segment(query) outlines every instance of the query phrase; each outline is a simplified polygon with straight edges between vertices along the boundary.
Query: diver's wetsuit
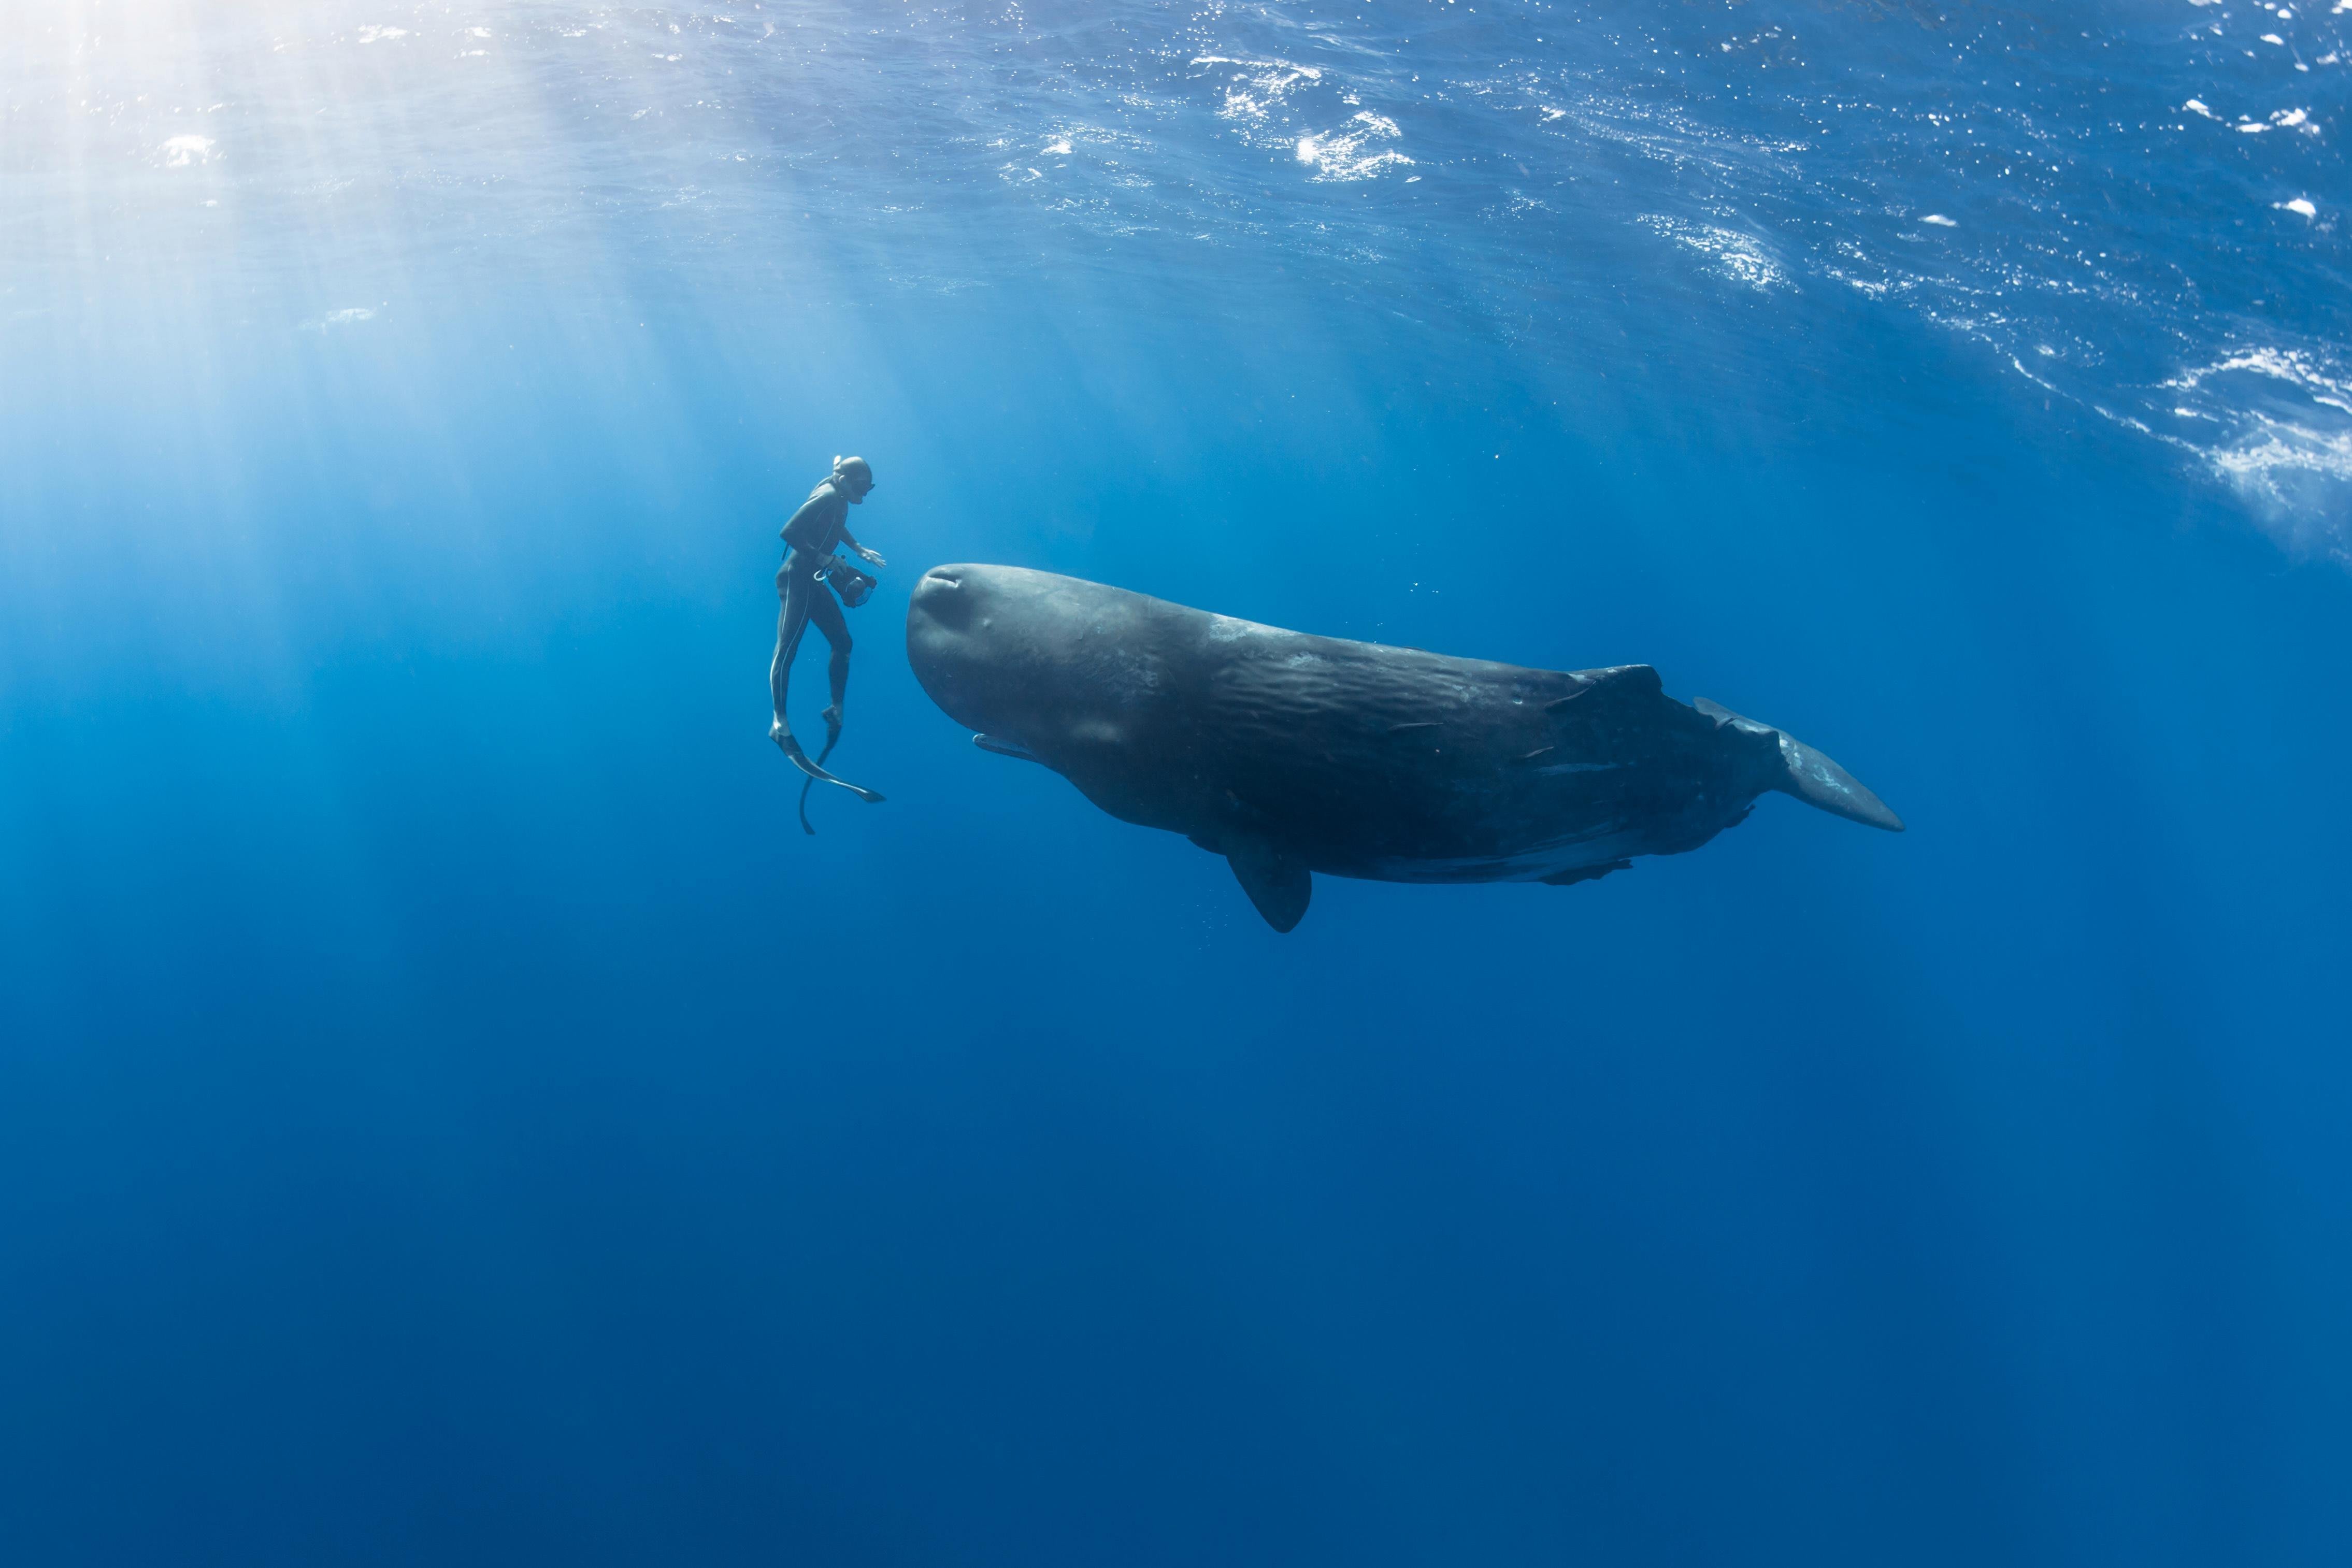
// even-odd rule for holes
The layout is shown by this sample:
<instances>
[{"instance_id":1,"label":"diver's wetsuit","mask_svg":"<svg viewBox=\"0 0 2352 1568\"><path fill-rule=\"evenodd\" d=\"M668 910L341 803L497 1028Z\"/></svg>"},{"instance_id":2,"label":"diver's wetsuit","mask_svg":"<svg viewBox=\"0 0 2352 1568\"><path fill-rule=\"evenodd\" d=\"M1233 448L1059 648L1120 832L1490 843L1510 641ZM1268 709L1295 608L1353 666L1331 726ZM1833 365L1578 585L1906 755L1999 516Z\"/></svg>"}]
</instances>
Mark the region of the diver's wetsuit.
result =
<instances>
[{"instance_id":1,"label":"diver's wetsuit","mask_svg":"<svg viewBox=\"0 0 2352 1568\"><path fill-rule=\"evenodd\" d=\"M777 577L780 608L777 644L771 667L775 722L790 734L785 710L789 672L807 626L813 620L829 643L830 721L837 724L845 699L852 642L840 605L816 573L844 542L856 546L846 528L847 500L830 479L820 484L781 531L789 549Z\"/></svg>"}]
</instances>

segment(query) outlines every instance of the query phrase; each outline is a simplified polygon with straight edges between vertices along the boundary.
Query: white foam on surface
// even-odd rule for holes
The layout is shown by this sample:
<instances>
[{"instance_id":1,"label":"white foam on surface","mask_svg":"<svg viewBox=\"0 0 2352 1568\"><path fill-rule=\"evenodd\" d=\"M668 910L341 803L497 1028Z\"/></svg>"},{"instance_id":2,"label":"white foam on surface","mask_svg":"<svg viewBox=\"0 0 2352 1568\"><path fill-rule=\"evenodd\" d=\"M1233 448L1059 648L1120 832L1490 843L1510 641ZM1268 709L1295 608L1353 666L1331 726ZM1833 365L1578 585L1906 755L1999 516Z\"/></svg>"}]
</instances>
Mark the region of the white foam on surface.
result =
<instances>
[{"instance_id":1,"label":"white foam on surface","mask_svg":"<svg viewBox=\"0 0 2352 1568\"><path fill-rule=\"evenodd\" d=\"M2162 383L2168 389L2195 391L2220 378L2243 373L2282 384L2309 396L2318 402L2352 417L2352 373L2321 361L2308 350L2264 346L2238 350L2207 366L2188 371Z\"/></svg>"},{"instance_id":2,"label":"white foam on surface","mask_svg":"<svg viewBox=\"0 0 2352 1568\"><path fill-rule=\"evenodd\" d=\"M1313 167L1318 181L1351 181L1369 179L1388 168L1411 165L1413 160L1393 147L1383 145L1400 136L1395 121L1368 111L1358 111L1346 125L1334 131L1301 137L1295 146L1297 161Z\"/></svg>"},{"instance_id":3,"label":"white foam on surface","mask_svg":"<svg viewBox=\"0 0 2352 1568\"><path fill-rule=\"evenodd\" d=\"M1214 55L1195 57L1193 66L1232 66L1241 68L1233 73L1219 114L1224 119L1265 120L1274 115L1300 86L1320 82L1324 72L1320 68L1279 59L1244 59Z\"/></svg>"},{"instance_id":4,"label":"white foam on surface","mask_svg":"<svg viewBox=\"0 0 2352 1568\"><path fill-rule=\"evenodd\" d=\"M2210 449L2205 455L2214 471L2240 492L2266 528L2298 552L2330 556L2352 563L2352 549L2333 521L2352 497L2352 431L2316 432L2290 423L2260 420L2257 430L2233 445Z\"/></svg>"},{"instance_id":5,"label":"white foam on surface","mask_svg":"<svg viewBox=\"0 0 2352 1568\"><path fill-rule=\"evenodd\" d=\"M169 138L162 143L158 151L165 167L184 167L209 162L214 158L216 142L212 139L199 134L183 134Z\"/></svg>"},{"instance_id":6,"label":"white foam on surface","mask_svg":"<svg viewBox=\"0 0 2352 1568\"><path fill-rule=\"evenodd\" d=\"M2174 414L2216 427L2210 437L2175 433L2167 438L2193 455L2237 492L2265 528L2297 552L2326 555L2352 562L2352 541L2343 524L2352 510L2352 370L2318 350L2267 345L2245 347L2166 381L2165 388L2183 394Z\"/></svg>"},{"instance_id":7,"label":"white foam on surface","mask_svg":"<svg viewBox=\"0 0 2352 1568\"><path fill-rule=\"evenodd\" d=\"M1788 275L1761 239L1728 228L1658 214L1643 214L1639 223L1711 261L1715 271L1759 293L1794 287Z\"/></svg>"}]
</instances>

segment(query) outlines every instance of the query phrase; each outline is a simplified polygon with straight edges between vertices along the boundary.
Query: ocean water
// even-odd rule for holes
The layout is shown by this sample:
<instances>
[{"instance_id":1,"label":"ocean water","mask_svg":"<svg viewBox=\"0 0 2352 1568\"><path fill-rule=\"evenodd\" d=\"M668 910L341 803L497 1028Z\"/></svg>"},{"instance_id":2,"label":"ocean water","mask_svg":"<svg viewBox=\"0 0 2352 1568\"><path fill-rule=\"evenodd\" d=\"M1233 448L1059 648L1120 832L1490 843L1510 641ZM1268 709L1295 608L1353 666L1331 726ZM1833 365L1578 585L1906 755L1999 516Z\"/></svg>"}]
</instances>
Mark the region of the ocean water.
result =
<instances>
[{"instance_id":1,"label":"ocean water","mask_svg":"<svg viewBox=\"0 0 2352 1568\"><path fill-rule=\"evenodd\" d=\"M2352 183L2344 157L2352 4L1492 3L582 5L26 0L0 15L0 1560L14 1564L2342 1563L2352 1552L2352 1030L2346 1006L2352 703ZM1584 886L1412 887L1323 879L1297 931L1271 933L1216 857L1105 816L1045 771L975 750L907 671L903 611L923 569L960 559L1045 567L1280 625L1560 669L1633 662L1824 748L1908 820L1895 838L1771 797L1715 843ZM765 739L777 527L844 452L880 478L854 527L891 562L862 610L840 769L890 800L813 799ZM824 695L814 646L793 690L803 734Z\"/></svg>"}]
</instances>

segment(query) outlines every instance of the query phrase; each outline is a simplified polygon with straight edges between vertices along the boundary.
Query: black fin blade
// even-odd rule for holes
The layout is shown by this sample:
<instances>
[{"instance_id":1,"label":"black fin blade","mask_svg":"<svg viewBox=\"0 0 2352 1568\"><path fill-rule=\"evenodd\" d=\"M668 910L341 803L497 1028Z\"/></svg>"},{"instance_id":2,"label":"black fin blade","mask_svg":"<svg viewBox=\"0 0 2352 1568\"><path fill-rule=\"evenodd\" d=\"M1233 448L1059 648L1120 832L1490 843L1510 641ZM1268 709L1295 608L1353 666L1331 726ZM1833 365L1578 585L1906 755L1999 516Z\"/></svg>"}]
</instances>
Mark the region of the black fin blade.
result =
<instances>
[{"instance_id":1,"label":"black fin blade","mask_svg":"<svg viewBox=\"0 0 2352 1568\"><path fill-rule=\"evenodd\" d=\"M848 790L868 803L882 803L886 798L877 792L865 789L832 774L809 759L793 737L786 735L778 738L778 744L783 749L788 759L810 779L833 784Z\"/></svg>"}]
</instances>

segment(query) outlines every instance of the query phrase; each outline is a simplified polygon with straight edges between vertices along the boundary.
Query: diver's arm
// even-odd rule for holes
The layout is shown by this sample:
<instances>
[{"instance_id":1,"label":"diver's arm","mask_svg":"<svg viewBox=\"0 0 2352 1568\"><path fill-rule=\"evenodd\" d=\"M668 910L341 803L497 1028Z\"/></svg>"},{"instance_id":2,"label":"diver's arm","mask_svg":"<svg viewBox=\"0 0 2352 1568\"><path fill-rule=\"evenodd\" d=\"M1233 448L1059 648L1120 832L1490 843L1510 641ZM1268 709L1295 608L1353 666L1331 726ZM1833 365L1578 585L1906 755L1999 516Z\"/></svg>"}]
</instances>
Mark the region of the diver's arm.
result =
<instances>
[{"instance_id":1,"label":"diver's arm","mask_svg":"<svg viewBox=\"0 0 2352 1568\"><path fill-rule=\"evenodd\" d=\"M877 566L887 566L887 561L880 554L858 542L845 525L841 532L841 539L850 551L872 564Z\"/></svg>"}]
</instances>

